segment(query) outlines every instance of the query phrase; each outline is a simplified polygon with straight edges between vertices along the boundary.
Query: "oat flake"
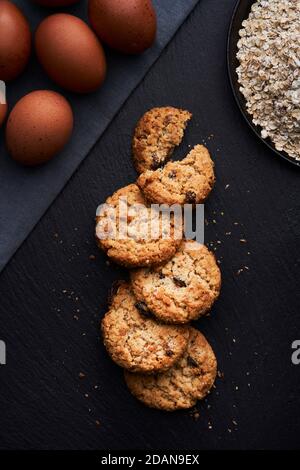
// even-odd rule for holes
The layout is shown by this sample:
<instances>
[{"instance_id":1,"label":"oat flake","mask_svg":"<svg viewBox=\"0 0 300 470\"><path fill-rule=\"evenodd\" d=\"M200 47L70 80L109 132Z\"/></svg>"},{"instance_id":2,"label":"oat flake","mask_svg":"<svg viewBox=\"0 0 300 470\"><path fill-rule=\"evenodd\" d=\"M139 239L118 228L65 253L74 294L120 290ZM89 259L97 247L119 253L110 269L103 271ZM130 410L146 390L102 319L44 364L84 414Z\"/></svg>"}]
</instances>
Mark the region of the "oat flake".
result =
<instances>
[{"instance_id":1,"label":"oat flake","mask_svg":"<svg viewBox=\"0 0 300 470\"><path fill-rule=\"evenodd\" d=\"M292 157L300 161L300 0L260 0L253 4L251 11L247 20L243 21L239 39L237 57L240 63L237 70L241 93L245 96L248 112L252 115L254 124L262 127L261 134L263 138L269 137L273 142L277 150L286 152Z\"/></svg>"}]
</instances>

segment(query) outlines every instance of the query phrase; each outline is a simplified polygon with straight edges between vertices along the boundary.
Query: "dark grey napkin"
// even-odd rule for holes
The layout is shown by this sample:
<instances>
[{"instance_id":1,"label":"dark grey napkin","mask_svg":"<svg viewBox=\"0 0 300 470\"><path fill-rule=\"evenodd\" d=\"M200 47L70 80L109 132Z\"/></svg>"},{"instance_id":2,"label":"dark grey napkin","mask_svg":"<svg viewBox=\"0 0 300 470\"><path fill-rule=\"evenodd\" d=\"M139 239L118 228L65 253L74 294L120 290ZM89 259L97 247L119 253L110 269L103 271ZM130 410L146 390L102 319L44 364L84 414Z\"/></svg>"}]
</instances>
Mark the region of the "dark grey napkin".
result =
<instances>
[{"instance_id":1,"label":"dark grey napkin","mask_svg":"<svg viewBox=\"0 0 300 470\"><path fill-rule=\"evenodd\" d=\"M67 93L63 93L69 100L73 108L75 119L75 126L72 140L60 155L51 162L39 168L27 169L15 164L8 156L5 149L3 128L0 134L0 272L23 241L64 186L70 177L95 143L126 99L141 80L192 9L199 0L153 0L158 18L158 35L155 45L150 50L138 57L130 57L108 51L108 74L104 86L97 92L90 95L78 96ZM25 73L14 82L7 86L7 98L10 108L21 96L35 89L53 89L61 92L43 73L33 54L31 61ZM33 32L41 18L54 11L34 5L28 0L18 0L14 2L20 6L29 19ZM83 1L76 6L65 10L86 20L87 1Z\"/></svg>"}]
</instances>

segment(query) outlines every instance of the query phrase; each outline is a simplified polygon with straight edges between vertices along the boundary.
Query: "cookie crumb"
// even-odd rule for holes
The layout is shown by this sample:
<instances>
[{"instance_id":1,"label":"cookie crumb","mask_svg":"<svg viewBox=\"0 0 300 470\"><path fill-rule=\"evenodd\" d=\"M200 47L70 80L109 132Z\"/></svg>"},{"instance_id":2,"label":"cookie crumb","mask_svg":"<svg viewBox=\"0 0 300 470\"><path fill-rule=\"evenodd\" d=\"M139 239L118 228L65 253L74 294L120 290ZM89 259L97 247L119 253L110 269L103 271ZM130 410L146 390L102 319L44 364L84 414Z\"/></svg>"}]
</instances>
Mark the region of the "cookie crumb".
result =
<instances>
[{"instance_id":1,"label":"cookie crumb","mask_svg":"<svg viewBox=\"0 0 300 470\"><path fill-rule=\"evenodd\" d=\"M196 407L192 408L189 412L189 414L195 421L199 419L200 415L200 414L199 410Z\"/></svg>"}]
</instances>

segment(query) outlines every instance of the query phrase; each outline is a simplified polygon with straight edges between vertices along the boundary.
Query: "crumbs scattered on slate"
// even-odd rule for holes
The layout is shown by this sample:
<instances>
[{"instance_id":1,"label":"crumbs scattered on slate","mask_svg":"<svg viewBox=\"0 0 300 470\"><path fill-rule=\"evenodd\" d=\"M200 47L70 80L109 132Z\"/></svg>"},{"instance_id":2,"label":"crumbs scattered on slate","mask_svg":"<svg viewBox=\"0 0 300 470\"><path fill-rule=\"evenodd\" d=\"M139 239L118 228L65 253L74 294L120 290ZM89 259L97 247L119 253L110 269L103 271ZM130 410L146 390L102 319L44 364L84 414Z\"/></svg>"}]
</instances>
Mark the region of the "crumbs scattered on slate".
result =
<instances>
[{"instance_id":1,"label":"crumbs scattered on slate","mask_svg":"<svg viewBox=\"0 0 300 470\"><path fill-rule=\"evenodd\" d=\"M247 266L245 266L239 269L238 270L236 273L237 277L238 276L243 272L244 272L244 269L249 270L249 267Z\"/></svg>"},{"instance_id":2,"label":"crumbs scattered on slate","mask_svg":"<svg viewBox=\"0 0 300 470\"><path fill-rule=\"evenodd\" d=\"M189 414L196 422L199 419L200 415L200 413L198 409L196 408L192 408L194 409L190 410Z\"/></svg>"},{"instance_id":3,"label":"crumbs scattered on slate","mask_svg":"<svg viewBox=\"0 0 300 470\"><path fill-rule=\"evenodd\" d=\"M224 380L225 376L224 373L219 370L217 372L218 379L219 378L222 380Z\"/></svg>"}]
</instances>

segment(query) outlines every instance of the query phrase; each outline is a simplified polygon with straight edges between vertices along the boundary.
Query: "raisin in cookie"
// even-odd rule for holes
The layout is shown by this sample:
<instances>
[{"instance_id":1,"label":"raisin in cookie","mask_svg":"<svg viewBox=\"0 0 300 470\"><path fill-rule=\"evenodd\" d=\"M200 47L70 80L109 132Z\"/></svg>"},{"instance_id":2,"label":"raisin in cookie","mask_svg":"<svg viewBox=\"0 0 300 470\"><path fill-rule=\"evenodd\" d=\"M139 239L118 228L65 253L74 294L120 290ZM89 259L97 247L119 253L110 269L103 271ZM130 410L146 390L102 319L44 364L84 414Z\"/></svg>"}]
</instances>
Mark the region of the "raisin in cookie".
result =
<instances>
[{"instance_id":1,"label":"raisin in cookie","mask_svg":"<svg viewBox=\"0 0 300 470\"><path fill-rule=\"evenodd\" d=\"M168 371L154 375L136 374L125 371L125 381L132 394L141 401L148 406L168 411L190 408L196 404L197 400L203 399L209 392L215 381L217 368L217 362L213 350L203 335L195 329L189 327L190 332L188 345L182 357Z\"/></svg>"},{"instance_id":2,"label":"raisin in cookie","mask_svg":"<svg viewBox=\"0 0 300 470\"><path fill-rule=\"evenodd\" d=\"M180 144L182 140L186 126L192 115L187 111L171 107L162 107L158 108L154 108L144 114L138 123L134 133L132 146L134 163L137 171L141 173L149 169L154 170L163 165L173 152L174 148Z\"/></svg>"},{"instance_id":3,"label":"raisin in cookie","mask_svg":"<svg viewBox=\"0 0 300 470\"><path fill-rule=\"evenodd\" d=\"M119 286L114 296L109 310L102 321L102 330L105 346L112 359L120 366L132 371L137 371L145 373L154 373L158 371L168 370L183 353L186 347L189 336L189 332L187 327L179 326L173 326L162 324L156 321L154 317L149 316L149 312L143 310L143 307L139 305L131 289L130 284L123 282Z\"/></svg>"},{"instance_id":4,"label":"raisin in cookie","mask_svg":"<svg viewBox=\"0 0 300 470\"><path fill-rule=\"evenodd\" d=\"M146 202L142 193L136 184L132 184L115 192L97 212L96 224L96 237L99 247L103 249L112 260L127 267L132 267L149 266L163 262L171 258L176 251L181 241L183 228L181 216L171 214L170 218L167 214L163 214L152 208L148 207Z\"/></svg>"},{"instance_id":5,"label":"raisin in cookie","mask_svg":"<svg viewBox=\"0 0 300 470\"><path fill-rule=\"evenodd\" d=\"M202 145L197 145L182 161L170 162L163 167L154 171L148 170L141 174L136 182L149 202L160 204L197 204L205 201L212 189L215 181L214 170L214 164L210 157L208 150Z\"/></svg>"},{"instance_id":6,"label":"raisin in cookie","mask_svg":"<svg viewBox=\"0 0 300 470\"><path fill-rule=\"evenodd\" d=\"M138 269L131 272L131 279L133 291L139 302L143 302L144 306L158 318L163 321L169 323L186 323L197 318L207 312L219 295L221 284L221 274L214 256L205 246L193 241L184 240L175 255L166 264L151 268Z\"/></svg>"}]
</instances>

